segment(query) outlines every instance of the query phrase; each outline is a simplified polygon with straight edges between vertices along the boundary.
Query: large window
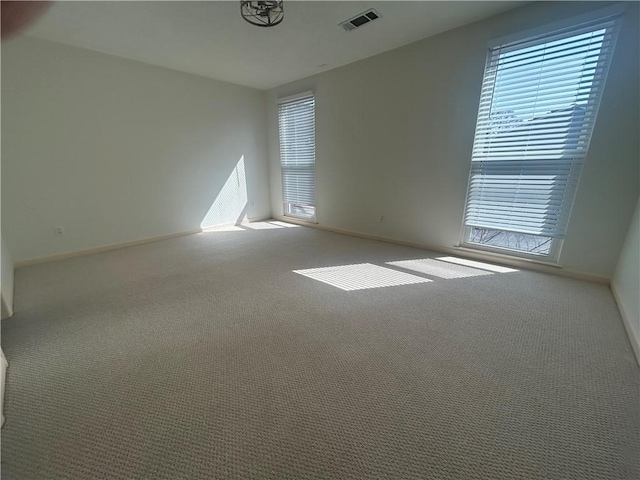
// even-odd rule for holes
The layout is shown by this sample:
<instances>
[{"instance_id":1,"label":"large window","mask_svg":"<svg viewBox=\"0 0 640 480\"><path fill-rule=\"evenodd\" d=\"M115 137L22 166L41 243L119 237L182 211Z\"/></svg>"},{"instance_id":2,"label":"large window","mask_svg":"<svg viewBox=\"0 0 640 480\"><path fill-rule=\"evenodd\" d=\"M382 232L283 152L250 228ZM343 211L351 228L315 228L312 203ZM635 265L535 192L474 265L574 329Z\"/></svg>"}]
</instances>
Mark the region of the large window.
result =
<instances>
[{"instance_id":1,"label":"large window","mask_svg":"<svg viewBox=\"0 0 640 480\"><path fill-rule=\"evenodd\" d=\"M617 34L619 19L614 16L559 31L499 45L489 49L482 88L474 142L464 221L463 244L470 246L525 256L555 260L566 230L576 190L587 151Z\"/></svg>"},{"instance_id":2,"label":"large window","mask_svg":"<svg viewBox=\"0 0 640 480\"><path fill-rule=\"evenodd\" d=\"M285 215L315 222L316 211L315 206L315 102L313 93L306 93L297 96L280 99L278 108L279 122L280 153L282 177L283 206Z\"/></svg>"}]
</instances>

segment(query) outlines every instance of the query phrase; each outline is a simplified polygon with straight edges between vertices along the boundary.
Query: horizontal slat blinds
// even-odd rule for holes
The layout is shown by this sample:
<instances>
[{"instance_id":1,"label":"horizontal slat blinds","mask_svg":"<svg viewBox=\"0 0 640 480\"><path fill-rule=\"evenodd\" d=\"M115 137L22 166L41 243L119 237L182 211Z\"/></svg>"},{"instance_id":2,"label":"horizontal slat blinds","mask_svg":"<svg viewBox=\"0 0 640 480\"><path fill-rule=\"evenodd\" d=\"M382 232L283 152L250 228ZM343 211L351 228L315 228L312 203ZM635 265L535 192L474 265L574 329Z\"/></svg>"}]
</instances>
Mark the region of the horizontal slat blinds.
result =
<instances>
[{"instance_id":1,"label":"horizontal slat blinds","mask_svg":"<svg viewBox=\"0 0 640 480\"><path fill-rule=\"evenodd\" d=\"M582 167L587 151L617 34L619 18L613 17L490 49L484 76L472 156L472 161L465 216L466 226L493 229L559 238L564 236Z\"/></svg>"},{"instance_id":2,"label":"horizontal slat blinds","mask_svg":"<svg viewBox=\"0 0 640 480\"><path fill-rule=\"evenodd\" d=\"M279 103L279 127L283 198L285 206L285 214L311 219L315 218L315 100L312 93L289 101L284 100Z\"/></svg>"}]
</instances>

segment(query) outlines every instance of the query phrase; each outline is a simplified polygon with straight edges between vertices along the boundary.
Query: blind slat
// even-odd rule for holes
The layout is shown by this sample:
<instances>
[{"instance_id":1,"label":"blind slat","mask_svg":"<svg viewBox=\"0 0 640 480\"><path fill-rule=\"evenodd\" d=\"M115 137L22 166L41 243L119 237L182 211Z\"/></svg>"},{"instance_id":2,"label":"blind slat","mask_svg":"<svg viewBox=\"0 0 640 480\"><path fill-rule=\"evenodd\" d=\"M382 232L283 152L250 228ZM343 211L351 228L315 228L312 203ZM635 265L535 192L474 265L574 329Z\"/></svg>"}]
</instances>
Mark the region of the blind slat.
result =
<instances>
[{"instance_id":1,"label":"blind slat","mask_svg":"<svg viewBox=\"0 0 640 480\"><path fill-rule=\"evenodd\" d=\"M315 216L315 97L311 95L290 101L286 101L279 104L278 110L283 199L285 206L285 214L311 219Z\"/></svg>"},{"instance_id":2,"label":"blind slat","mask_svg":"<svg viewBox=\"0 0 640 480\"><path fill-rule=\"evenodd\" d=\"M608 19L492 48L489 52L484 76L476 127L465 213L465 226L560 238L564 236L577 186L588 147L619 27L619 18Z\"/></svg>"}]
</instances>

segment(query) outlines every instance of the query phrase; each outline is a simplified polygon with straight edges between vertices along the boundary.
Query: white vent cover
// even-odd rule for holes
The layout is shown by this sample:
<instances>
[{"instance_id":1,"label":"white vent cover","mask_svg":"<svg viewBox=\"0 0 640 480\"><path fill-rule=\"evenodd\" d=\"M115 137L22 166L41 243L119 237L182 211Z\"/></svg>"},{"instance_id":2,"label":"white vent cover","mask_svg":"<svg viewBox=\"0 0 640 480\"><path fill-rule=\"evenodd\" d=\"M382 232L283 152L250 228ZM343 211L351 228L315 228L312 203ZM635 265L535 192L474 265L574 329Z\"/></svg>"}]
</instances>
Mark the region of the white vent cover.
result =
<instances>
[{"instance_id":1,"label":"white vent cover","mask_svg":"<svg viewBox=\"0 0 640 480\"><path fill-rule=\"evenodd\" d=\"M382 16L374 9L370 9L349 19L339 24L345 31L351 31L375 20L376 20Z\"/></svg>"}]
</instances>

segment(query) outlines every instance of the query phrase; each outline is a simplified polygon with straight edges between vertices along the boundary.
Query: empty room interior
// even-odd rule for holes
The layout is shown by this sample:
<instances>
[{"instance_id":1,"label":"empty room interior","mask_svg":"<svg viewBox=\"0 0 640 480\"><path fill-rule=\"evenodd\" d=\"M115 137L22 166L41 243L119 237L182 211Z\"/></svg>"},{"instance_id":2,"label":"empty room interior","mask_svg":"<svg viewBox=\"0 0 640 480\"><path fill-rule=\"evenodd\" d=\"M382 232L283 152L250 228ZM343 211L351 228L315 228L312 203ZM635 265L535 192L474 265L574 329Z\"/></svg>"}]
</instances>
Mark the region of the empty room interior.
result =
<instances>
[{"instance_id":1,"label":"empty room interior","mask_svg":"<svg viewBox=\"0 0 640 480\"><path fill-rule=\"evenodd\" d=\"M1 475L8 479L239 479L632 480L640 478L640 10L639 2L401 1L234 1L2 2L1 87L2 386Z\"/></svg>"}]
</instances>

